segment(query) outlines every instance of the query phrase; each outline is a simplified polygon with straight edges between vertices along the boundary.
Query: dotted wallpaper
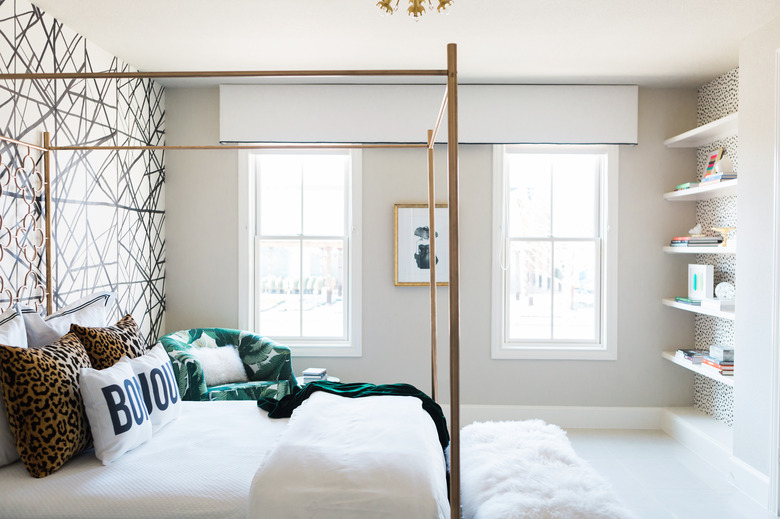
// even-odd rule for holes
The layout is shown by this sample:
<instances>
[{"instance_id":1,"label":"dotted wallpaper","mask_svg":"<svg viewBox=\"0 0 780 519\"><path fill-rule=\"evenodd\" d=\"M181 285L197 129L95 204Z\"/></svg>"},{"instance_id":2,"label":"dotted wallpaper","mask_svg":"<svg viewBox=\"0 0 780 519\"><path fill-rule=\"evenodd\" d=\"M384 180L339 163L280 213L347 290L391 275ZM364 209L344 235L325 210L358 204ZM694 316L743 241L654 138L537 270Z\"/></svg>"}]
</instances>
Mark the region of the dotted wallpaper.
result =
<instances>
[{"instance_id":1,"label":"dotted wallpaper","mask_svg":"<svg viewBox=\"0 0 780 519\"><path fill-rule=\"evenodd\" d=\"M738 92L739 82L737 68L703 85L698 92L698 103L697 116L699 126L708 123L738 111ZM729 425L733 425L733 388L724 384L700 375L695 375L694 390L694 406L704 412ZM730 196L697 202L697 221L709 235L718 235L711 227L737 227L737 196ZM695 348L707 349L713 343L734 346L734 321L701 315L695 317ZM696 254L696 263L714 265L714 285L727 280L738 288L736 281L736 255ZM699 148L697 152L697 178L702 179L708 156L715 149L722 148L734 163L735 171L739 172L738 136L733 136ZM737 240L738 229L729 234L729 240Z\"/></svg>"}]
</instances>

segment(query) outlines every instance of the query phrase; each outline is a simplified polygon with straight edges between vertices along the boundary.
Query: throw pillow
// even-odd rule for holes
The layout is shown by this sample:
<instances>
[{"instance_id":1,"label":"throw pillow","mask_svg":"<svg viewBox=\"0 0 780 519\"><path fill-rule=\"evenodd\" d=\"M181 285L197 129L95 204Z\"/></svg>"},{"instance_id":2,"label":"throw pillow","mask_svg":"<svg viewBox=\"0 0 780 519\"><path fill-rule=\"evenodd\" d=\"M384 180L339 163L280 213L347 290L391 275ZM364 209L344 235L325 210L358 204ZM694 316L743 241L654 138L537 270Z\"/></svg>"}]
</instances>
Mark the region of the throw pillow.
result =
<instances>
[{"instance_id":1,"label":"throw pillow","mask_svg":"<svg viewBox=\"0 0 780 519\"><path fill-rule=\"evenodd\" d=\"M72 324L70 329L72 333L76 334L83 344L95 369L105 369L114 365L124 356L135 358L145 354L147 347L138 327L131 315L127 315L114 325L106 327L86 327L76 324Z\"/></svg>"},{"instance_id":2,"label":"throw pillow","mask_svg":"<svg viewBox=\"0 0 780 519\"><path fill-rule=\"evenodd\" d=\"M152 424L144 402L141 386L130 365L122 361L113 366L102 370L87 368L80 369L80 389L93 437L96 457L106 466L128 451L146 442L152 435Z\"/></svg>"},{"instance_id":3,"label":"throw pillow","mask_svg":"<svg viewBox=\"0 0 780 519\"><path fill-rule=\"evenodd\" d=\"M82 399L79 390L78 375L81 368L90 367L89 357L75 334L67 334L53 344L39 348L22 348L0 345L0 386L6 403L9 423L21 461L33 477L44 477L54 472L73 456L86 448L92 441Z\"/></svg>"},{"instance_id":4,"label":"throw pillow","mask_svg":"<svg viewBox=\"0 0 780 519\"><path fill-rule=\"evenodd\" d=\"M180 416L183 406L177 382L175 378L170 358L164 347L159 343L145 355L132 359L126 357L120 360L119 364L127 363L132 369L140 383L146 408L150 417L154 434L166 424Z\"/></svg>"},{"instance_id":5,"label":"throw pillow","mask_svg":"<svg viewBox=\"0 0 780 519\"><path fill-rule=\"evenodd\" d=\"M27 348L27 339L25 330L23 317L15 306L13 306L0 314L0 344ZM0 390L0 467L11 463L19 459L16 449L14 439L9 426L4 400Z\"/></svg>"},{"instance_id":6,"label":"throw pillow","mask_svg":"<svg viewBox=\"0 0 780 519\"><path fill-rule=\"evenodd\" d=\"M24 318L28 346L32 348L48 345L57 340L69 332L70 325L74 323L89 327L106 326L108 316L112 307L116 294L112 292L101 292L90 295L63 307L51 315L44 318L35 310L24 305L20 305L20 310Z\"/></svg>"},{"instance_id":7,"label":"throw pillow","mask_svg":"<svg viewBox=\"0 0 780 519\"><path fill-rule=\"evenodd\" d=\"M194 348L188 352L193 354L200 363L203 370L206 386L216 386L229 383L240 382L247 382L248 378L243 364L236 348L229 345L211 348Z\"/></svg>"}]
</instances>

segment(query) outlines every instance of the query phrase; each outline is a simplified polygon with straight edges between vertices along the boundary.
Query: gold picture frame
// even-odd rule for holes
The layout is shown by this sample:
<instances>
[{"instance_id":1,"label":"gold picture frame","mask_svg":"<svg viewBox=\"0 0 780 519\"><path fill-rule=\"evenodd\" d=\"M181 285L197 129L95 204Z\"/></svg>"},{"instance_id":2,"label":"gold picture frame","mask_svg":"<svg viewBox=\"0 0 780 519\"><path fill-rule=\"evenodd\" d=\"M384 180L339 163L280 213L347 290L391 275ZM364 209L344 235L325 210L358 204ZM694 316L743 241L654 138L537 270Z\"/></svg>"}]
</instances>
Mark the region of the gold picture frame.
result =
<instances>
[{"instance_id":1,"label":"gold picture frame","mask_svg":"<svg viewBox=\"0 0 780 519\"><path fill-rule=\"evenodd\" d=\"M394 204L394 286L430 286L429 225L429 217L428 204ZM436 286L448 286L449 264L449 245L448 204L435 204L436 258Z\"/></svg>"}]
</instances>

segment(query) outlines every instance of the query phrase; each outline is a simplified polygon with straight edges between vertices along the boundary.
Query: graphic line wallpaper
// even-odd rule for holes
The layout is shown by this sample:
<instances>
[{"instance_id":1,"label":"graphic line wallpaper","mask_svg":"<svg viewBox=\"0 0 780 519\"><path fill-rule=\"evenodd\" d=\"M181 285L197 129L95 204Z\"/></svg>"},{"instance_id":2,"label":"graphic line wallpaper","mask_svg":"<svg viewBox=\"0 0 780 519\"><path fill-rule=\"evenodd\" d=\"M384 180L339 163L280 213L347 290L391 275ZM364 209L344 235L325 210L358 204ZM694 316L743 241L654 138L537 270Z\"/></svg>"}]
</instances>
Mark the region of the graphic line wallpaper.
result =
<instances>
[{"instance_id":1,"label":"graphic line wallpaper","mask_svg":"<svg viewBox=\"0 0 780 519\"><path fill-rule=\"evenodd\" d=\"M111 319L117 320L126 313L131 313L151 343L162 331L165 304L164 155L162 151L101 151L55 152L52 171L54 304L56 308L98 290L115 290L119 296ZM139 79L79 79L75 80L34 80L0 81L0 134L34 143L41 142L43 131L50 131L53 145L164 145L164 89L154 81ZM106 52L24 0L0 0L0 69L4 72L85 72L134 70L127 64ZM11 160L15 147L3 146L0 150L4 162ZM15 284L12 272L2 263L2 274ZM6 214L12 198L3 196L2 215Z\"/></svg>"}]
</instances>

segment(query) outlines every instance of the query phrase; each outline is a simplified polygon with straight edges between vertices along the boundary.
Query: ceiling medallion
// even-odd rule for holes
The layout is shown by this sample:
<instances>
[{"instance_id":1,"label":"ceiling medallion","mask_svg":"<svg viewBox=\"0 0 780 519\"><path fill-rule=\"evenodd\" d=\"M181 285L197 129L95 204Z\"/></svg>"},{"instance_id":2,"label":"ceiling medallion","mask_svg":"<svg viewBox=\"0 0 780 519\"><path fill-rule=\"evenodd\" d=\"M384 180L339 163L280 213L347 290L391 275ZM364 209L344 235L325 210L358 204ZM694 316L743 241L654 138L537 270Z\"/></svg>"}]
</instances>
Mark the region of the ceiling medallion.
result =
<instances>
[{"instance_id":1,"label":"ceiling medallion","mask_svg":"<svg viewBox=\"0 0 780 519\"><path fill-rule=\"evenodd\" d=\"M409 0L408 14L412 15L416 18L420 17L426 10L423 4L427 2L430 9L434 8L430 0ZM395 6L391 5L394 0L380 0L376 5L389 14L392 14L397 11L400 0L395 0ZM438 0L438 4L437 11L445 10L452 2L452 0Z\"/></svg>"}]
</instances>

